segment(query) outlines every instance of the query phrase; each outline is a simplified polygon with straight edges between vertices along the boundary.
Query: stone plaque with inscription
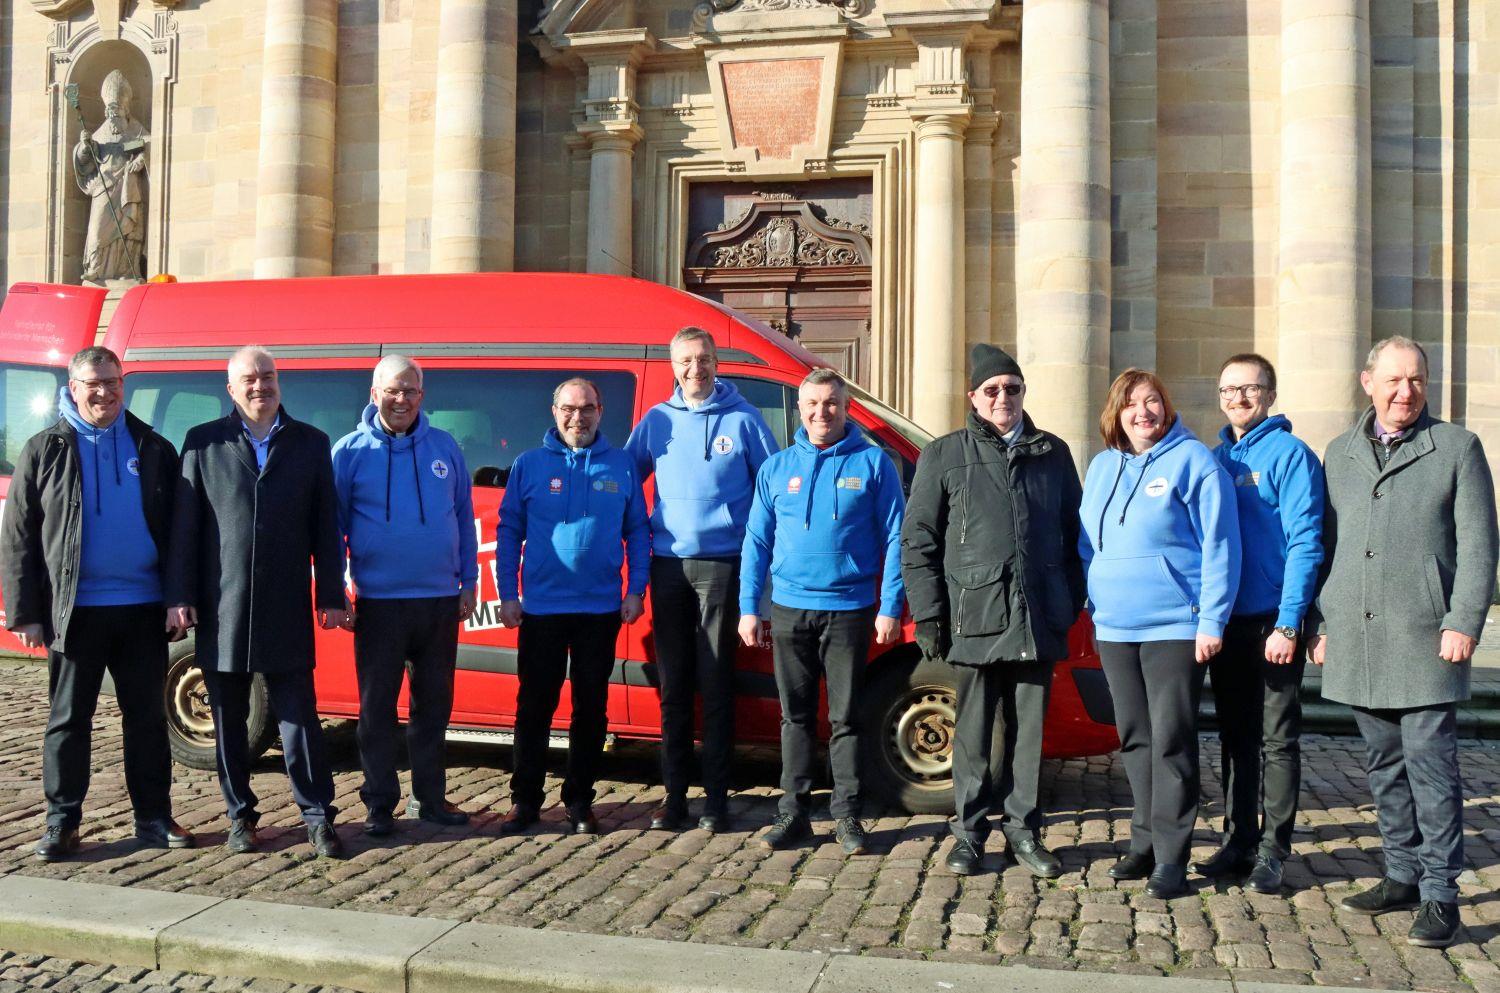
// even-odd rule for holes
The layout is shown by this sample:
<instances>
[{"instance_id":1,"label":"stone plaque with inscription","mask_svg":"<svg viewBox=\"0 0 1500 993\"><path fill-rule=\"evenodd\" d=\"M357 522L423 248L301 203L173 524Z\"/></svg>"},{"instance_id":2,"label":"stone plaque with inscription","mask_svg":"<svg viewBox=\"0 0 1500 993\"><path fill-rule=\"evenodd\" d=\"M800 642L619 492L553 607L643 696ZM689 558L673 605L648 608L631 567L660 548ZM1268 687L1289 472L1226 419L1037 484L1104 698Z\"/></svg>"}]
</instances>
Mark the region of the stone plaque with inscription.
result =
<instances>
[{"instance_id":1,"label":"stone plaque with inscription","mask_svg":"<svg viewBox=\"0 0 1500 993\"><path fill-rule=\"evenodd\" d=\"M796 147L812 145L816 138L823 66L821 58L792 58L725 62L720 64L726 106L733 144L736 149L754 149L761 160L787 160Z\"/></svg>"}]
</instances>

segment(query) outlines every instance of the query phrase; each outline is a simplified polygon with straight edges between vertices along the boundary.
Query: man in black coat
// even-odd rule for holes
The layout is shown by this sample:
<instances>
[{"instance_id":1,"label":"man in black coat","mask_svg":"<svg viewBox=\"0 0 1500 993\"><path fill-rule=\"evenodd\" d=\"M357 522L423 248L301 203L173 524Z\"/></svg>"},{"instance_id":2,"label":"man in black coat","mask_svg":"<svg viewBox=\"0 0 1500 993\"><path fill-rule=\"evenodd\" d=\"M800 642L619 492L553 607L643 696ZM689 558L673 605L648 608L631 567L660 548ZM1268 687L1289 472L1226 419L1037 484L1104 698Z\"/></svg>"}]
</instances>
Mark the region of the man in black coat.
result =
<instances>
[{"instance_id":1,"label":"man in black coat","mask_svg":"<svg viewBox=\"0 0 1500 993\"><path fill-rule=\"evenodd\" d=\"M185 438L167 585L177 624L197 626L197 659L208 689L216 736L220 783L231 821L227 847L236 852L255 851L258 813L251 785L246 723L253 676L261 674L279 722L287 772L316 852L325 857L341 857L342 845L334 827L334 783L326 760L315 704L313 614L308 569L314 566L318 622L327 630L345 624L344 565L328 436L282 409L274 359L266 350L252 346L237 351L228 364L228 390L236 408L227 417L193 427Z\"/></svg>"},{"instance_id":2,"label":"man in black coat","mask_svg":"<svg viewBox=\"0 0 1500 993\"><path fill-rule=\"evenodd\" d=\"M1085 600L1085 582L1077 549L1081 487L1069 448L1059 437L1037 429L1023 411L1025 383L1018 363L1001 349L981 343L973 348L967 425L930 443L919 458L902 535L902 568L918 642L926 658L945 658L953 665L958 699L953 754L956 817L949 823L956 840L946 863L956 874L969 875L980 870L992 804L1002 807L1002 827L1012 857L1035 875L1049 879L1062 873L1061 861L1041 844L1038 795L1043 723L1055 662L1068 656L1067 635ZM1000 756L992 756L997 719L1004 741Z\"/></svg>"},{"instance_id":3,"label":"man in black coat","mask_svg":"<svg viewBox=\"0 0 1500 993\"><path fill-rule=\"evenodd\" d=\"M126 783L134 811L136 836L149 847L191 848L195 839L171 820L171 763L165 719L164 690L168 635L160 565L167 551L178 462L172 445L124 409L122 371L118 357L108 349L90 346L71 357L66 388L59 392L59 421L28 440L16 465L0 530L0 579L9 627L27 649L48 648L50 713L44 740L43 786L48 808L45 833L33 851L43 862L60 860L77 850L82 809L89 782L92 723L104 673L111 673L122 718Z\"/></svg>"}]
</instances>

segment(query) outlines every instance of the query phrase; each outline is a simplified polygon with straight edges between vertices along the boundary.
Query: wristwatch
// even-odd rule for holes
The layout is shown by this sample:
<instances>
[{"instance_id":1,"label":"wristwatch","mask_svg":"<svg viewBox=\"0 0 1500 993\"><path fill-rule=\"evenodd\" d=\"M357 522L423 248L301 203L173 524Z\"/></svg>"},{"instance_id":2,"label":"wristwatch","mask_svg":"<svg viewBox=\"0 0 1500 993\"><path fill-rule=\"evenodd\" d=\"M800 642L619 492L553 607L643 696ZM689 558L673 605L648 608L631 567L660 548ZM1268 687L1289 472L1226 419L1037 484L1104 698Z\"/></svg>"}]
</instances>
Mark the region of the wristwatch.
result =
<instances>
[{"instance_id":1,"label":"wristwatch","mask_svg":"<svg viewBox=\"0 0 1500 993\"><path fill-rule=\"evenodd\" d=\"M1278 626L1273 629L1289 640L1296 641L1298 637L1298 631L1295 627L1287 626Z\"/></svg>"}]
</instances>

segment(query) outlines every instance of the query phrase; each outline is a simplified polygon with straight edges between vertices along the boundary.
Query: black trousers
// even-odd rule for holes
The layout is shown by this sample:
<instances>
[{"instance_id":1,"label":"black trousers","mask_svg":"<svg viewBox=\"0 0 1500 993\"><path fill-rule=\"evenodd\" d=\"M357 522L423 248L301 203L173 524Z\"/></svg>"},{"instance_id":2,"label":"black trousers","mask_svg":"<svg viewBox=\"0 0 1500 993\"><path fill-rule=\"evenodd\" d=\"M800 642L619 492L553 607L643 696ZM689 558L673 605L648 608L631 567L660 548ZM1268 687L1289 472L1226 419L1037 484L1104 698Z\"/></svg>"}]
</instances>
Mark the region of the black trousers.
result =
<instances>
[{"instance_id":1,"label":"black trousers","mask_svg":"<svg viewBox=\"0 0 1500 993\"><path fill-rule=\"evenodd\" d=\"M317 714L312 668L301 670L263 674L272 710L278 721L285 763L295 801L309 826L333 822L338 809L333 805L335 790ZM219 780L229 817L259 823L258 798L250 785L250 761L247 730L252 674L203 671L217 738L216 753Z\"/></svg>"},{"instance_id":2,"label":"black trousers","mask_svg":"<svg viewBox=\"0 0 1500 993\"><path fill-rule=\"evenodd\" d=\"M1195 660L1195 641L1180 640L1139 643L1098 642L1101 659L1113 700L1121 752L1133 798L1131 852L1153 851L1158 864L1186 865L1199 799L1199 753L1196 723L1203 678Z\"/></svg>"},{"instance_id":3,"label":"black trousers","mask_svg":"<svg viewBox=\"0 0 1500 993\"><path fill-rule=\"evenodd\" d=\"M1292 662L1284 665L1265 661L1265 641L1274 629L1275 617L1233 617L1225 629L1223 650L1208 663L1222 748L1222 782L1226 808L1223 829L1223 843L1244 852L1256 851L1282 859L1289 857L1301 779L1300 735L1302 715L1299 692L1306 661L1300 644Z\"/></svg>"},{"instance_id":4,"label":"black trousers","mask_svg":"<svg viewBox=\"0 0 1500 993\"><path fill-rule=\"evenodd\" d=\"M817 751L817 715L820 679L826 683L830 732L828 750L834 783L829 812L836 819L861 816L859 753L859 704L877 606L845 611L795 609L772 604L773 665L781 706L781 755L782 761L780 813L809 815Z\"/></svg>"},{"instance_id":5,"label":"black trousers","mask_svg":"<svg viewBox=\"0 0 1500 993\"><path fill-rule=\"evenodd\" d=\"M606 613L524 614L518 637L518 692L511 786L513 802L538 807L542 805L549 735L565 678L571 685L571 711L567 765L561 800L570 809L590 806L607 729L607 703L609 680L615 664L615 643L622 622L618 610Z\"/></svg>"},{"instance_id":6,"label":"black trousers","mask_svg":"<svg viewBox=\"0 0 1500 993\"><path fill-rule=\"evenodd\" d=\"M398 726L396 708L403 677L409 679L409 712L406 734L412 794L423 806L441 807L446 797L445 734L451 716L459 621L457 595L433 598L387 599L359 598L354 639L360 706L357 734L364 776L361 797L368 810L391 813L401 797L396 762Z\"/></svg>"},{"instance_id":7,"label":"black trousers","mask_svg":"<svg viewBox=\"0 0 1500 993\"><path fill-rule=\"evenodd\" d=\"M953 665L957 697L956 727L953 749L953 772L956 813L949 826L954 835L981 845L991 832L990 814L997 805L1002 812L1002 830L1008 838L1038 834L1043 822L1038 803L1043 727L1054 664L999 660L985 666Z\"/></svg>"},{"instance_id":8,"label":"black trousers","mask_svg":"<svg viewBox=\"0 0 1500 993\"><path fill-rule=\"evenodd\" d=\"M739 560L656 557L652 558L650 591L653 611L653 632L659 676L662 729L662 777L669 799L684 798L692 775L695 691L702 696L702 776L708 812L724 813L727 804L734 739L735 701L735 648L737 640Z\"/></svg>"},{"instance_id":9,"label":"black trousers","mask_svg":"<svg viewBox=\"0 0 1500 993\"><path fill-rule=\"evenodd\" d=\"M68 651L49 653L49 717L44 737L43 780L48 826L77 827L90 780L92 726L104 673L111 673L122 718L125 780L136 819L141 820L170 817L171 760L166 729L164 690L167 650L164 606L157 604L76 608L67 633Z\"/></svg>"},{"instance_id":10,"label":"black trousers","mask_svg":"<svg viewBox=\"0 0 1500 993\"><path fill-rule=\"evenodd\" d=\"M1454 904L1458 898L1457 878L1463 867L1463 796L1456 730L1456 704L1396 710L1352 708L1366 747L1367 780L1376 805L1387 876L1399 882L1418 884L1421 899Z\"/></svg>"}]
</instances>

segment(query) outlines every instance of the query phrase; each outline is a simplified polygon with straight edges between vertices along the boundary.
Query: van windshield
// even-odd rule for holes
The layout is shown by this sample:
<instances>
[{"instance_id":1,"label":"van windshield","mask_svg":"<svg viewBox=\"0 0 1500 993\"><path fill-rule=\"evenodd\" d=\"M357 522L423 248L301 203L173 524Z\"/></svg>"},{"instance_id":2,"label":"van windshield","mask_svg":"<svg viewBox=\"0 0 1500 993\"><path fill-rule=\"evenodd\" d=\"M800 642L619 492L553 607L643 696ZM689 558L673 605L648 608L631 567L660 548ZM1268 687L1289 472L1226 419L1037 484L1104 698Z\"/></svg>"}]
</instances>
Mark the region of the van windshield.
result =
<instances>
[{"instance_id":1,"label":"van windshield","mask_svg":"<svg viewBox=\"0 0 1500 993\"><path fill-rule=\"evenodd\" d=\"M0 475L9 476L14 472L14 466L28 438L55 422L57 415L57 394L67 377L65 368L0 363L0 439Z\"/></svg>"},{"instance_id":2,"label":"van windshield","mask_svg":"<svg viewBox=\"0 0 1500 993\"><path fill-rule=\"evenodd\" d=\"M848 382L848 387L853 398L866 408L879 416L891 427L920 451L933 440L933 436L907 417L852 382Z\"/></svg>"}]
</instances>

